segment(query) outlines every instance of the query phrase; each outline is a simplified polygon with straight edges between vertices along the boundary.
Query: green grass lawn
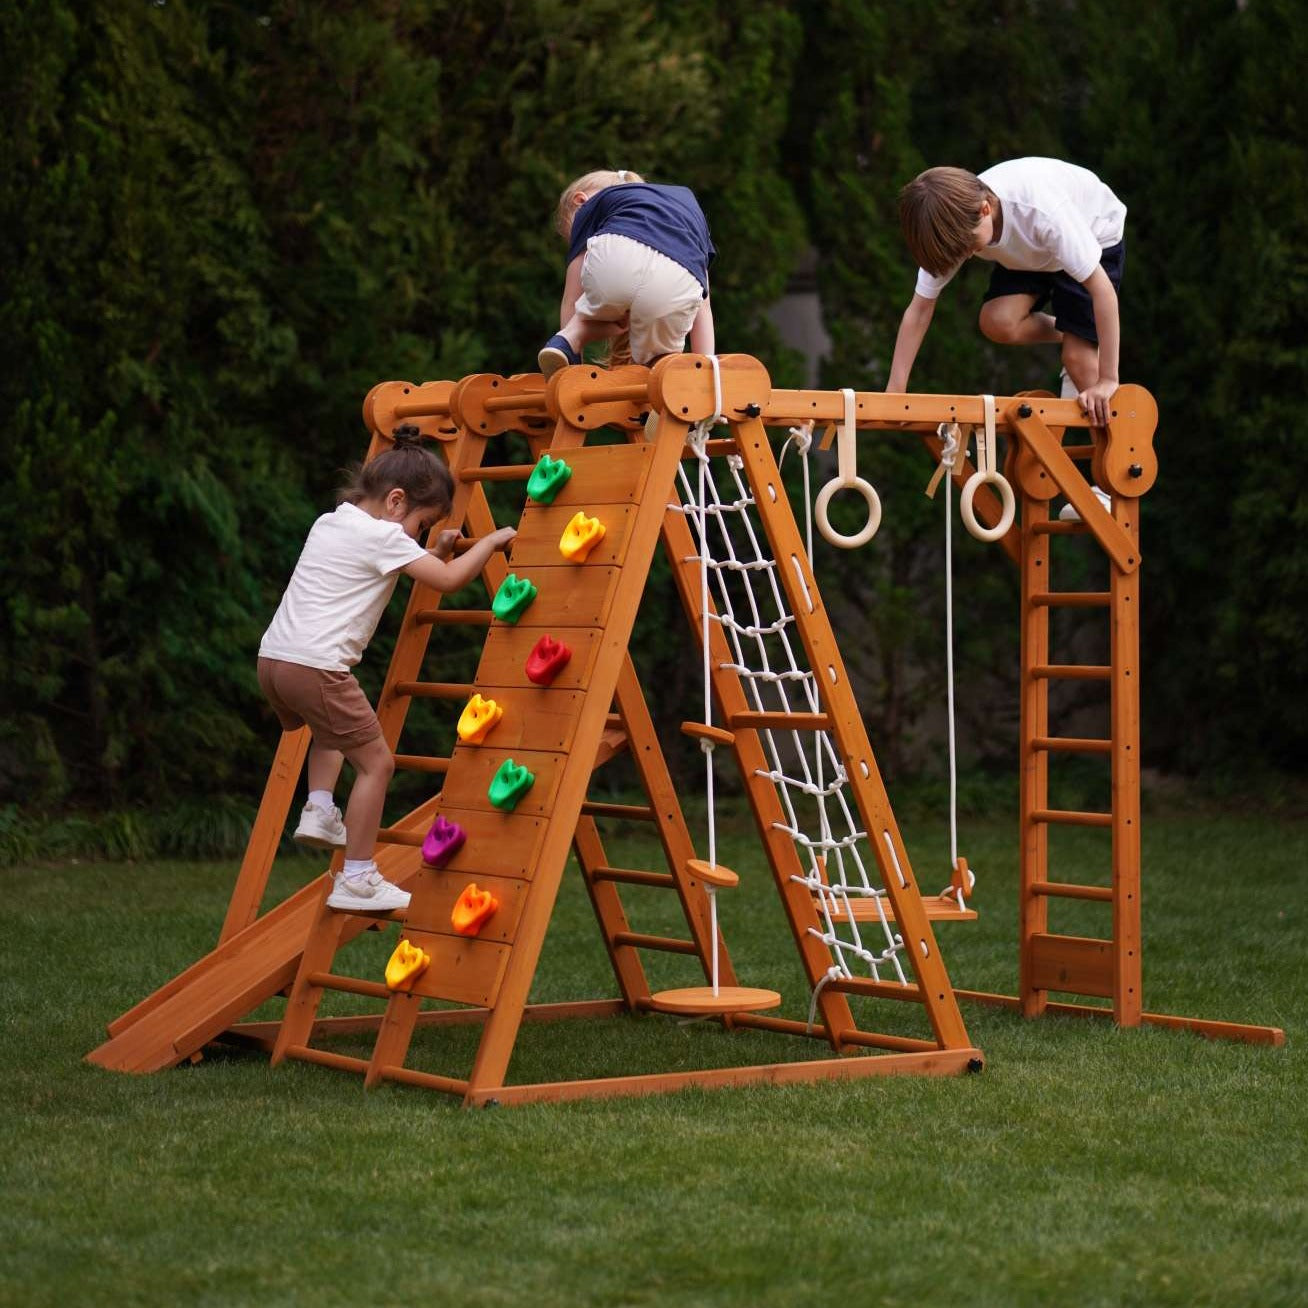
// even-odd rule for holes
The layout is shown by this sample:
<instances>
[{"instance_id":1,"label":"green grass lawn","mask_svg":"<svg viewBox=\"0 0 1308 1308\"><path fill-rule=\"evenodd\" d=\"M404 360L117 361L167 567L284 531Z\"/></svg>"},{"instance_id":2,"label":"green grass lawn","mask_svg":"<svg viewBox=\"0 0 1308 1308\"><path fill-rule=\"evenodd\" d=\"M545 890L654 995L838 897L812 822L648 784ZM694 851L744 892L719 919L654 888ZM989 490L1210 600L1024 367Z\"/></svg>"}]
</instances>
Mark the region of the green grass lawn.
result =
<instances>
[{"instance_id":1,"label":"green grass lawn","mask_svg":"<svg viewBox=\"0 0 1308 1308\"><path fill-rule=\"evenodd\" d=\"M3 875L3 1208L0 1217L0 1304L53 1304L725 1304L1272 1305L1308 1303L1308 934L1304 909L1308 822L1232 817L1149 817L1145 827L1145 994L1149 1010L1283 1025L1287 1047L1259 1048L1068 1018L1032 1023L972 1004L963 1013L989 1064L979 1077L871 1080L465 1112L450 1098L401 1086L365 1093L358 1078L299 1063L271 1069L262 1057L216 1051L198 1065L144 1078L112 1074L82 1063L110 1020L212 946L235 872L231 864L61 864L6 870ZM524 1027L510 1077L522 1081L822 1056L817 1042L648 1018ZM940 926L938 937L957 986L1012 992L1015 986L1015 823L969 827L961 849L979 872L980 923ZM743 874L741 890L721 897L722 924L742 983L782 989L785 1016L806 1017L808 1003L763 862L743 835L726 836L721 857ZM617 993L580 883L568 877L541 961L535 999L593 998ZM409 1065L463 1074L475 1032L420 1030ZM1072 832L1056 857L1061 878L1103 880L1101 832ZM923 886L946 881L943 831L909 826L906 838ZM341 970L379 977L395 927L355 942ZM671 929L666 893L623 892L637 930ZM865 1025L917 1033L914 1006L880 1003L859 1012ZM1099 905L1059 906L1055 930L1093 933ZM655 866L638 831L614 838L615 863ZM319 865L292 857L274 873L281 892L309 878ZM651 968L656 985L695 983L688 959ZM366 1011L368 1002L333 996L332 1012Z\"/></svg>"}]
</instances>

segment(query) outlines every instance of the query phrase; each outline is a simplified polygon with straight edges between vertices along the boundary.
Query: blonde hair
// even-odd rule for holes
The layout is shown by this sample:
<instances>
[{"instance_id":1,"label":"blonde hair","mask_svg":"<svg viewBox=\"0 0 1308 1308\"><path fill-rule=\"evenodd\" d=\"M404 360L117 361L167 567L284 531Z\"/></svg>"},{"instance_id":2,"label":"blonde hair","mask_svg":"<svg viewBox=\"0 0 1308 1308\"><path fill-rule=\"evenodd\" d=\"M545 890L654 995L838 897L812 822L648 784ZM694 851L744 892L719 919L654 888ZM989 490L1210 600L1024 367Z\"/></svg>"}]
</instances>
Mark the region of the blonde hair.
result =
<instances>
[{"instance_id":1,"label":"blonde hair","mask_svg":"<svg viewBox=\"0 0 1308 1308\"><path fill-rule=\"evenodd\" d=\"M993 200L993 194L975 174L956 167L940 166L926 170L900 190L899 213L902 232L910 253L918 265L934 276L945 276L973 252L976 227L981 220L981 206L987 200Z\"/></svg>"},{"instance_id":2,"label":"blonde hair","mask_svg":"<svg viewBox=\"0 0 1308 1308\"><path fill-rule=\"evenodd\" d=\"M577 178L563 190L558 203L555 216L555 228L560 235L568 236L576 209L575 198L579 193L590 196L607 187L630 183L643 183L643 177L632 170L596 170Z\"/></svg>"}]
</instances>

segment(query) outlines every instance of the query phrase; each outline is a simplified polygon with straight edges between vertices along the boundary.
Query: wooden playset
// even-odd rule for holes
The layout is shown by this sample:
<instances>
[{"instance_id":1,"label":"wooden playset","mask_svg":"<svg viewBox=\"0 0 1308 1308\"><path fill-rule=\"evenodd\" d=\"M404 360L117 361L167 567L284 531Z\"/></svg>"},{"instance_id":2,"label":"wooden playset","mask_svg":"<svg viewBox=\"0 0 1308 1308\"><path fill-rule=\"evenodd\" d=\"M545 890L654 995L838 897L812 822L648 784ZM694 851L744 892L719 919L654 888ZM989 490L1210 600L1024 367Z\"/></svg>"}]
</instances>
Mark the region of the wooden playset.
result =
<instances>
[{"instance_id":1,"label":"wooden playset","mask_svg":"<svg viewBox=\"0 0 1308 1308\"><path fill-rule=\"evenodd\" d=\"M746 356L680 356L609 372L582 364L551 377L476 374L456 383L381 383L364 402L373 455L401 423L415 424L446 455L457 489L449 524L476 538L495 529L486 483L525 483L516 542L484 570L490 607L455 610L415 583L377 708L396 766L440 778L440 792L381 834L380 871L413 894L385 977L357 978L332 971L340 947L377 920L327 909L325 876L261 915L267 878L298 788L309 732L283 734L216 949L114 1022L90 1062L143 1073L197 1058L210 1042L237 1043L364 1076L447 1091L471 1105L889 1074L956 1073L983 1065L960 1016L959 997L1005 1004L1032 1018L1055 1010L1184 1028L1211 1036L1280 1044L1279 1030L1144 1012L1141 985L1138 659L1139 501L1156 480L1154 401L1138 386L1120 388L1109 425L1065 446L1064 431L1086 426L1074 399L773 390L764 365ZM960 509L974 534L998 542L1021 566L1021 866L1019 994L1010 997L953 989L932 921L973 917L961 859L949 893L921 892L884 787L768 433L783 427L806 449L817 423L838 443L838 472L814 504L822 534L839 545L859 545L875 531L880 502L856 469L856 432L906 433L922 441L962 491ZM536 1084L509 1083L508 1069L521 1022L664 1013L819 1040L821 1056L794 1061ZM704 750L710 816L707 858L698 858L628 648L647 575L661 541L703 662L705 696L700 719L682 725ZM788 1018L773 1014L783 996L739 984L717 921L717 898L738 876L717 863L712 800L715 754L733 757L805 977ZM612 999L533 1005L528 995L569 853L575 853L621 993ZM1048 831L1062 823L1110 830L1111 884L1073 885L1050 875ZM1056 735L1049 721L1049 685L1058 678L1102 682L1111 696L1111 731L1101 740ZM1049 763L1067 754L1102 754L1112 770L1108 812L1066 811L1049 806ZM1051 663L1050 613L1064 607L1103 609L1111 625L1107 665ZM463 1078L406 1067L415 1028L481 1023L472 1070ZM449 623L485 628L484 649L472 684L423 679L429 633ZM406 711L421 696L464 703L449 758L400 752ZM1056 591L1051 583L1053 538L1089 534L1109 562L1107 591ZM666 870L613 867L600 830L610 819L651 823L666 857ZM633 930L622 887L675 893L687 927L680 938ZM1050 932L1047 905L1053 896L1104 903L1108 924L1095 939ZM625 751L648 802L620 805L591 797L593 773ZM859 1015L885 1001L918 1006L929 1036L864 1029ZM653 951L693 959L699 984L652 991L641 956ZM868 526L844 538L829 524L829 500L842 487L864 496ZM386 1007L373 1016L319 1017L325 990L373 997ZM350 1057L316 1043L334 1033L376 1032L370 1058ZM487 451L509 431L526 438L530 459L509 466L487 463ZM288 996L281 1020L241 1021L279 992ZM1080 518L1051 520L1050 501L1063 495ZM1105 510L1078 463L1112 496Z\"/></svg>"}]
</instances>

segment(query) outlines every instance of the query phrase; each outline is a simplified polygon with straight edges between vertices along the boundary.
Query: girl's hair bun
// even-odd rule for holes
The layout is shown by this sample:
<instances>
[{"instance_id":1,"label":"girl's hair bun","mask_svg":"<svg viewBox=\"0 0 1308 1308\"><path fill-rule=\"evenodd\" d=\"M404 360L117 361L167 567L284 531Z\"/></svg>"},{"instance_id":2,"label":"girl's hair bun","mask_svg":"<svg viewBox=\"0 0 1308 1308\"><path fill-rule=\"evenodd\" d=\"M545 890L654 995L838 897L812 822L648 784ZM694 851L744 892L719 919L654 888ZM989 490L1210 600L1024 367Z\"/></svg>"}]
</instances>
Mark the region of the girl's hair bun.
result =
<instances>
[{"instance_id":1,"label":"girl's hair bun","mask_svg":"<svg viewBox=\"0 0 1308 1308\"><path fill-rule=\"evenodd\" d=\"M403 424L393 429L392 436L395 447L400 449L421 447L422 439L420 428L413 424Z\"/></svg>"}]
</instances>

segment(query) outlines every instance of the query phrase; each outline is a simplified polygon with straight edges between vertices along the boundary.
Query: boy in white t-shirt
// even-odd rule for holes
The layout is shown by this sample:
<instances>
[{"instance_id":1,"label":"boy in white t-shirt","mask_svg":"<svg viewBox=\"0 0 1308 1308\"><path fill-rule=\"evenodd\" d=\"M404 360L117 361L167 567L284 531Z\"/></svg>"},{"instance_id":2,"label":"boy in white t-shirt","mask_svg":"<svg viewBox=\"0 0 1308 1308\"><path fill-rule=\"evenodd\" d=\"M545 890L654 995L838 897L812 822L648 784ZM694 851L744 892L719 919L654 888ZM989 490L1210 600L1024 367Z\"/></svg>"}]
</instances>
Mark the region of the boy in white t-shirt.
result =
<instances>
[{"instance_id":1,"label":"boy in white t-shirt","mask_svg":"<svg viewBox=\"0 0 1308 1308\"><path fill-rule=\"evenodd\" d=\"M294 839L319 848L344 848L344 863L326 902L334 908L374 913L406 908L410 895L381 877L372 856L394 760L376 715L351 671L371 638L401 572L443 592L459 589L479 573L492 553L509 545L516 532L506 526L476 540L462 555L453 556L458 531L444 530L429 550L418 542L451 510L453 482L444 462L423 444L417 427L400 427L392 446L363 465L336 510L314 522L278 609L259 646L258 682L285 731L310 726L313 737L308 756L308 797ZM343 821L332 794L345 758L357 773Z\"/></svg>"},{"instance_id":2,"label":"boy in white t-shirt","mask_svg":"<svg viewBox=\"0 0 1308 1308\"><path fill-rule=\"evenodd\" d=\"M1120 330L1118 292L1124 260L1125 205L1093 172L1063 161L1029 156L999 164L977 175L951 166L928 169L906 186L899 197L901 226L910 252L919 265L916 289L897 333L887 392L905 392L914 361L930 323L938 295L967 257L975 256L996 263L980 312L979 327L990 340L1006 344L1061 344L1064 372L1093 425L1106 424L1110 400L1118 385Z\"/></svg>"}]
</instances>

